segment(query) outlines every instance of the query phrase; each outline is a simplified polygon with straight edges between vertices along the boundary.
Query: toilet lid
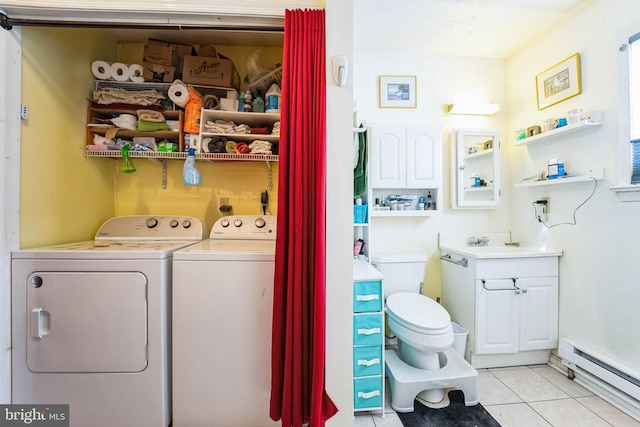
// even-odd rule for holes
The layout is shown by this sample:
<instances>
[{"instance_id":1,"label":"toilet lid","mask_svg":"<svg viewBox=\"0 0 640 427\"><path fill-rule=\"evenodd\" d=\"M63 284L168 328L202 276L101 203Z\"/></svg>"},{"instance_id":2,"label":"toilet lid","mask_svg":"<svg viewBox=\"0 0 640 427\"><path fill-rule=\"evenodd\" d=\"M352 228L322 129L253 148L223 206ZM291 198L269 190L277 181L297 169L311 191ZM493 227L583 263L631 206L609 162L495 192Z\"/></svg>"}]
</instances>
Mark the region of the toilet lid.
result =
<instances>
[{"instance_id":1,"label":"toilet lid","mask_svg":"<svg viewBox=\"0 0 640 427\"><path fill-rule=\"evenodd\" d=\"M450 327L451 319L448 312L439 304L435 301L423 295L414 293L397 293L389 296L386 301L386 307L388 315L394 318L395 321L409 328L426 333L432 333L442 331Z\"/></svg>"}]
</instances>

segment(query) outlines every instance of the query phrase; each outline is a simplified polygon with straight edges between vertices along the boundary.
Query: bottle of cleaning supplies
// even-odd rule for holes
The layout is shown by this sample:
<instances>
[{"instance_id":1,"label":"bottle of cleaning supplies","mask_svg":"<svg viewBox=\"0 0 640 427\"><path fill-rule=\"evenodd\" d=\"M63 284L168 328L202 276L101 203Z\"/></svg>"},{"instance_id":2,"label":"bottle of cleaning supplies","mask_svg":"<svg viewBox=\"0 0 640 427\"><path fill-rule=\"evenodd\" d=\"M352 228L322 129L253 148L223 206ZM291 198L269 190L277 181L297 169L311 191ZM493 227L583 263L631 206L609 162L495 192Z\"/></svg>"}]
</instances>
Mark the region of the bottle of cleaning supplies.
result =
<instances>
[{"instance_id":1,"label":"bottle of cleaning supplies","mask_svg":"<svg viewBox=\"0 0 640 427\"><path fill-rule=\"evenodd\" d=\"M281 90L277 83L273 83L265 95L265 113L280 113Z\"/></svg>"},{"instance_id":2,"label":"bottle of cleaning supplies","mask_svg":"<svg viewBox=\"0 0 640 427\"><path fill-rule=\"evenodd\" d=\"M124 173L131 173L136 172L136 169L128 154L130 148L129 144L124 144L121 149L122 155L122 160L123 158L121 170Z\"/></svg>"},{"instance_id":3,"label":"bottle of cleaning supplies","mask_svg":"<svg viewBox=\"0 0 640 427\"><path fill-rule=\"evenodd\" d=\"M195 148L189 148L188 156L185 162L183 170L183 179L184 185L189 186L197 186L201 185L201 176L199 172L195 166Z\"/></svg>"},{"instance_id":4,"label":"bottle of cleaning supplies","mask_svg":"<svg viewBox=\"0 0 640 427\"><path fill-rule=\"evenodd\" d=\"M262 99L260 91L258 91L256 95L256 97L253 101L253 112L259 113L263 113L265 110L264 100Z\"/></svg>"},{"instance_id":5,"label":"bottle of cleaning supplies","mask_svg":"<svg viewBox=\"0 0 640 427\"><path fill-rule=\"evenodd\" d=\"M239 112L243 112L244 111L245 97L245 92L241 92L239 96L238 103L238 110Z\"/></svg>"},{"instance_id":6,"label":"bottle of cleaning supplies","mask_svg":"<svg viewBox=\"0 0 640 427\"><path fill-rule=\"evenodd\" d=\"M252 107L252 96L250 92L246 92L245 95L244 107L243 111L246 112L252 112L253 108Z\"/></svg>"}]
</instances>

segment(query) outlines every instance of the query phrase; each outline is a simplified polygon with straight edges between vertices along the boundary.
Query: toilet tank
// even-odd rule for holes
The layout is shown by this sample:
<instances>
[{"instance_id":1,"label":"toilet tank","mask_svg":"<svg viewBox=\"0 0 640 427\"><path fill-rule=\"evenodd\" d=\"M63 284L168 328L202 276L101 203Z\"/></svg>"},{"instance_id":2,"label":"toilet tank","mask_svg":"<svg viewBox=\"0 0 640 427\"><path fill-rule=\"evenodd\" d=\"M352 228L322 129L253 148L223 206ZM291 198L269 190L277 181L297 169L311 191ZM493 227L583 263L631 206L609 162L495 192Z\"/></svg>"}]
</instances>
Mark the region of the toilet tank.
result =
<instances>
[{"instance_id":1,"label":"toilet tank","mask_svg":"<svg viewBox=\"0 0 640 427\"><path fill-rule=\"evenodd\" d=\"M419 293L422 280L423 282L427 257L423 254L411 253L406 253L402 254L371 255L371 264L385 276L383 283L385 298L389 295L400 292L406 292Z\"/></svg>"}]
</instances>

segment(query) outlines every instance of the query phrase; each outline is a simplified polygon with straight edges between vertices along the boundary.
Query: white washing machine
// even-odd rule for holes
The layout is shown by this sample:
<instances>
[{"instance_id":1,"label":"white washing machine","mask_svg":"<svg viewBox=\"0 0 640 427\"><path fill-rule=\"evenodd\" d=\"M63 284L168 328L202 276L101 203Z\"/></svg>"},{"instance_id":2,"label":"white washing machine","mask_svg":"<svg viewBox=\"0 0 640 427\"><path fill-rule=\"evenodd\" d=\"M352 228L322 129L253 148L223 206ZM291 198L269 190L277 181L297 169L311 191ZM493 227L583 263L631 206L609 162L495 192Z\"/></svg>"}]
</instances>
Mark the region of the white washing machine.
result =
<instances>
[{"instance_id":1,"label":"white washing machine","mask_svg":"<svg viewBox=\"0 0 640 427\"><path fill-rule=\"evenodd\" d=\"M199 219L182 216L124 216L110 219L101 226L95 240L12 252L12 261L13 404L70 404L70 425L74 427L141 426L166 427L171 423L170 382L170 318L172 259L173 252L206 238L206 227Z\"/></svg>"},{"instance_id":2,"label":"white washing machine","mask_svg":"<svg viewBox=\"0 0 640 427\"><path fill-rule=\"evenodd\" d=\"M271 340L276 222L275 216L227 216L217 221L211 230L210 239L176 252L174 256L173 291L173 427L213 426L236 427L257 427L279 425L269 418L271 366Z\"/></svg>"}]
</instances>

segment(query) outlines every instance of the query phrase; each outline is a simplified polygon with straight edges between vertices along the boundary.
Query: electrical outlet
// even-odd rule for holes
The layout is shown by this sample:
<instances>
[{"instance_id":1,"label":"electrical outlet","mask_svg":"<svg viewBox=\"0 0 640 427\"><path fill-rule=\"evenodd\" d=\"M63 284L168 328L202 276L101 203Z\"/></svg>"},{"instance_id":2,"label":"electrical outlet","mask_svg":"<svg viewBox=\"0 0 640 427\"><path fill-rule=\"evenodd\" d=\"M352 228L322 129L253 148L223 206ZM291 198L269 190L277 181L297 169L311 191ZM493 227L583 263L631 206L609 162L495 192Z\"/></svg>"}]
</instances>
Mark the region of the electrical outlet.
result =
<instances>
[{"instance_id":1,"label":"electrical outlet","mask_svg":"<svg viewBox=\"0 0 640 427\"><path fill-rule=\"evenodd\" d=\"M23 120L27 120L29 115L28 111L28 107L25 105L21 105L21 119Z\"/></svg>"},{"instance_id":2,"label":"electrical outlet","mask_svg":"<svg viewBox=\"0 0 640 427\"><path fill-rule=\"evenodd\" d=\"M548 197L542 197L538 200L543 201L546 203L546 214L549 214L550 212L550 198Z\"/></svg>"}]
</instances>

